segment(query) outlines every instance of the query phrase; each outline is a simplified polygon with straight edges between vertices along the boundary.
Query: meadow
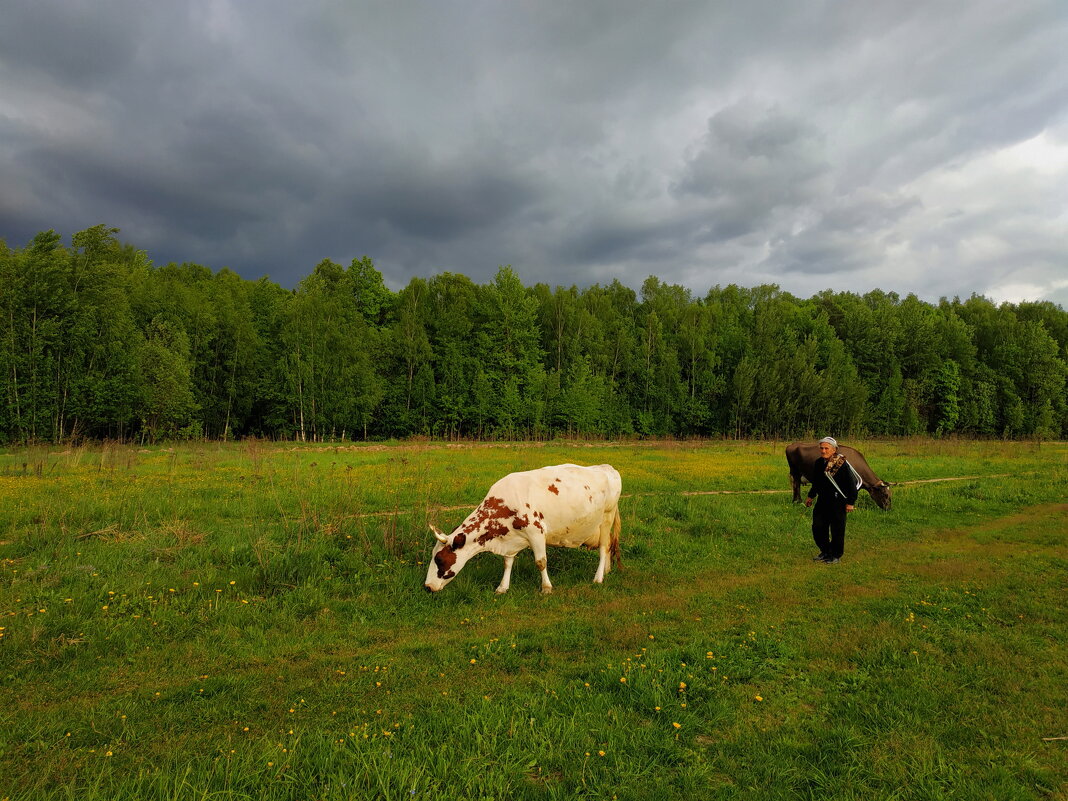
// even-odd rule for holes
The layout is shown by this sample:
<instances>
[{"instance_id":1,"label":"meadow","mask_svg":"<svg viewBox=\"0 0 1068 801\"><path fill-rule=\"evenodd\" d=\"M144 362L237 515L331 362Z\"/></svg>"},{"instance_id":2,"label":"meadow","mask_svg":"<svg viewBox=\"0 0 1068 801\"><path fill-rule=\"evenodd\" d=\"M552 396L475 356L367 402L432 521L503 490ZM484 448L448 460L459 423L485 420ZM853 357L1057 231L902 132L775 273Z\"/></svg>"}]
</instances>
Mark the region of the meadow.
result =
<instances>
[{"instance_id":1,"label":"meadow","mask_svg":"<svg viewBox=\"0 0 1068 801\"><path fill-rule=\"evenodd\" d=\"M791 503L782 442L739 442L302 445L253 441L149 447L110 445L6 449L0 458L0 799L724 799L1068 799L1068 444L914 440L856 442L880 477L895 483L893 509L883 513L864 493L849 521L845 559L838 565L813 564L809 511ZM564 462L613 464L623 476L623 566L593 586L596 553L549 550L553 594L543 597L529 551L517 559L509 593L495 596L502 560L482 554L438 595L421 588L432 543L429 522L451 531L504 473Z\"/></svg>"}]
</instances>

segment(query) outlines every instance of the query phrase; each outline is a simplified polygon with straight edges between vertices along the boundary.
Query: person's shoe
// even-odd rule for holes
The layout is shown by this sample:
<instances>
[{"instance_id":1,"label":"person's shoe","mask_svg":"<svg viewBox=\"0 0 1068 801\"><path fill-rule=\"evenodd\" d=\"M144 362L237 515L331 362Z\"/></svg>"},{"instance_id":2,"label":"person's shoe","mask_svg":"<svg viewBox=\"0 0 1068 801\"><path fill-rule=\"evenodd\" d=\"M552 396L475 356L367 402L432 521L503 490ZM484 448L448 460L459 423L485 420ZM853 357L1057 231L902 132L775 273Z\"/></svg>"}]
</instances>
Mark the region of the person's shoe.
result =
<instances>
[{"instance_id":1,"label":"person's shoe","mask_svg":"<svg viewBox=\"0 0 1068 801\"><path fill-rule=\"evenodd\" d=\"M840 557L832 557L828 556L821 560L823 563L830 564L834 564L840 562Z\"/></svg>"},{"instance_id":2,"label":"person's shoe","mask_svg":"<svg viewBox=\"0 0 1068 801\"><path fill-rule=\"evenodd\" d=\"M827 559L827 555L821 552L812 558L812 561L819 562L825 561Z\"/></svg>"}]
</instances>

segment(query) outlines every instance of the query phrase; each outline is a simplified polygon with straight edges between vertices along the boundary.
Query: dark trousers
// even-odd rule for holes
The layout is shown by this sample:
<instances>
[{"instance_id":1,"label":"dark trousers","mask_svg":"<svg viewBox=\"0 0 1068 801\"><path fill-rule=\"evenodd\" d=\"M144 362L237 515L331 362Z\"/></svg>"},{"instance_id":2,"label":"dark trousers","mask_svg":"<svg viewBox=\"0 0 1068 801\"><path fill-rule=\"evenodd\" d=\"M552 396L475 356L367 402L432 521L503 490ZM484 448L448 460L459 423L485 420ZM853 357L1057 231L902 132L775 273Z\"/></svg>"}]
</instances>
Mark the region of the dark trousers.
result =
<instances>
[{"instance_id":1,"label":"dark trousers","mask_svg":"<svg viewBox=\"0 0 1068 801\"><path fill-rule=\"evenodd\" d=\"M844 505L820 503L818 500L813 510L812 531L815 543L822 553L830 557L839 558L844 554L844 543L847 512Z\"/></svg>"}]
</instances>

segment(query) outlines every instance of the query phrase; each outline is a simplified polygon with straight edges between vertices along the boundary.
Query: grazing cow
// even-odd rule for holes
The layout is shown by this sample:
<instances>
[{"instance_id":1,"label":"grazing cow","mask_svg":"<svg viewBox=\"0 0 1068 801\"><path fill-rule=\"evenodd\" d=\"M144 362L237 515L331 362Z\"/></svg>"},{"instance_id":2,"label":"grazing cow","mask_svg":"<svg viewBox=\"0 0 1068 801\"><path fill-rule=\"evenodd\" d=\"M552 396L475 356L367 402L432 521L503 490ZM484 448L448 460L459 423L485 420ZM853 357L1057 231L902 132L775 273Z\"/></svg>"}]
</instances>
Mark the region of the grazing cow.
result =
<instances>
[{"instance_id":1,"label":"grazing cow","mask_svg":"<svg viewBox=\"0 0 1068 801\"><path fill-rule=\"evenodd\" d=\"M786 456L789 466L793 495L793 502L798 504L801 500L800 488L802 480L811 484L815 462L820 456L818 442L794 442L786 447ZM863 455L855 449L847 446L838 446L838 452L843 454L862 480L861 488L865 489L880 508L887 510L891 507L891 495L890 484L878 478L868 465Z\"/></svg>"},{"instance_id":2,"label":"grazing cow","mask_svg":"<svg viewBox=\"0 0 1068 801\"><path fill-rule=\"evenodd\" d=\"M530 546L541 575L541 592L550 594L552 587L547 571L546 546L598 548L600 560L593 582L600 583L611 568L610 559L619 560L619 537L621 525L618 507L621 490L620 474L608 464L589 467L566 464L524 472L511 473L493 484L479 506L448 536L431 525L437 542L425 582L425 590L435 593L452 580L472 557L484 551L499 554L504 558L504 572L496 593L508 591L513 561L519 552Z\"/></svg>"}]
</instances>

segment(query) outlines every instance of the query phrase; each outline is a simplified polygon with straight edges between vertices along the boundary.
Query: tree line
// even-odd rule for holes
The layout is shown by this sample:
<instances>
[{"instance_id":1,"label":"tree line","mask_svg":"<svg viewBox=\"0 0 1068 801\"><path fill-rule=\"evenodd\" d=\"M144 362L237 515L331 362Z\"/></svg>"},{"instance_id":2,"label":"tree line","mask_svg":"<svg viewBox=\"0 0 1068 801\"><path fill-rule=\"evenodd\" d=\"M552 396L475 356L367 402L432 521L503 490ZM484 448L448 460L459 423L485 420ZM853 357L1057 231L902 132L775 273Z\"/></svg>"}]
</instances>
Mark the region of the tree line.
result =
<instances>
[{"instance_id":1,"label":"tree line","mask_svg":"<svg viewBox=\"0 0 1068 801\"><path fill-rule=\"evenodd\" d=\"M1052 302L994 303L981 296L930 303L877 289L862 295L828 290L803 300L772 285L712 287L703 297L650 276L638 293L618 281L586 288L524 284L510 267L503 267L483 286L456 272L414 279L398 292L390 291L370 258L355 259L346 267L325 259L294 289L190 263L154 266L146 253L116 239L117 229L99 225L74 234L69 247L50 229L16 250L0 239L0 439L15 443L83 440L259 437L323 440L426 436L446 438L540 438L558 436L638 436L791 437L828 433L843 435L960 435L1021 438L1060 438L1068 431L1068 313Z\"/></svg>"}]
</instances>

